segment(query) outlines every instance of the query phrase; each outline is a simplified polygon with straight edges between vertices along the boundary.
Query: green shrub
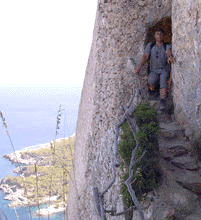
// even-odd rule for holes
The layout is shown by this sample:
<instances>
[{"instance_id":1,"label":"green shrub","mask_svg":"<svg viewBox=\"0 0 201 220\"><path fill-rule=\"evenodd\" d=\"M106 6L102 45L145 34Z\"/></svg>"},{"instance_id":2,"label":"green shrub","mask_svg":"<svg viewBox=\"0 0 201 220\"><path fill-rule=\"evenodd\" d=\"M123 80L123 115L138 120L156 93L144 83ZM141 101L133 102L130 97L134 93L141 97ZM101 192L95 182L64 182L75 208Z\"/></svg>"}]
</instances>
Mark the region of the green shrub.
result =
<instances>
[{"instance_id":1,"label":"green shrub","mask_svg":"<svg viewBox=\"0 0 201 220\"><path fill-rule=\"evenodd\" d=\"M146 150L146 154L144 156L134 167L134 177L132 182L132 186L135 191L137 197L141 202L142 196L152 190L157 184L160 178L160 170L157 163L158 149L157 135L159 132L159 127L157 118L157 114L154 108L149 106L148 104L139 104L136 108L134 115L139 129L136 135L137 139L139 143L139 147L136 153L135 160L140 157L142 153ZM128 121L121 126L122 133L120 136L121 140L118 146L118 153L120 154L123 161L123 167L127 172L123 177L121 191L122 196L123 194L123 200L125 208L128 208L133 205L132 200L127 188L123 182L128 178L128 170L130 162L131 154L136 145L134 138L129 126ZM125 219L132 219L130 216Z\"/></svg>"},{"instance_id":2,"label":"green shrub","mask_svg":"<svg viewBox=\"0 0 201 220\"><path fill-rule=\"evenodd\" d=\"M128 122L126 122L121 126L122 134L120 134L121 141L118 148L118 153L119 153L126 164L127 166L128 167L130 163L131 155L133 149L136 145L136 143L134 139L133 135L130 129Z\"/></svg>"}]
</instances>

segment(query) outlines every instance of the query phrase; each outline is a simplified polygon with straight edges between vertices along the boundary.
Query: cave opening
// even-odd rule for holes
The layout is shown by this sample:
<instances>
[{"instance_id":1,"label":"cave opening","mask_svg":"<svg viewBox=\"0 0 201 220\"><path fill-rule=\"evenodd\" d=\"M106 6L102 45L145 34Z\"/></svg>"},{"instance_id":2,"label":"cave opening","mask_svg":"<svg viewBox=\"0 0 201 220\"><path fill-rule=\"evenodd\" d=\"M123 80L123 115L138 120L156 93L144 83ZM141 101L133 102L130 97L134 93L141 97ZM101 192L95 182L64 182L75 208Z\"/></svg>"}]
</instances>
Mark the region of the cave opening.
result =
<instances>
[{"instance_id":1,"label":"cave opening","mask_svg":"<svg viewBox=\"0 0 201 220\"><path fill-rule=\"evenodd\" d=\"M145 44L146 42L146 44L151 41L154 42L154 33L155 29L160 27L164 29L165 33L164 40L164 42L168 42L166 43L172 44L172 32L171 17L165 17L163 18L156 23L155 23L149 27L148 28Z\"/></svg>"},{"instance_id":2,"label":"cave opening","mask_svg":"<svg viewBox=\"0 0 201 220\"><path fill-rule=\"evenodd\" d=\"M165 33L164 38L164 43L170 43L168 44L172 45L172 26L171 17L163 17L163 18L148 27L147 33L145 41L145 45L150 42L154 42L155 41L154 37L154 33L157 28L163 28ZM172 84L172 80L171 65L169 65L170 71L170 76L168 82L168 93L171 93ZM159 89L159 87L156 88Z\"/></svg>"}]
</instances>

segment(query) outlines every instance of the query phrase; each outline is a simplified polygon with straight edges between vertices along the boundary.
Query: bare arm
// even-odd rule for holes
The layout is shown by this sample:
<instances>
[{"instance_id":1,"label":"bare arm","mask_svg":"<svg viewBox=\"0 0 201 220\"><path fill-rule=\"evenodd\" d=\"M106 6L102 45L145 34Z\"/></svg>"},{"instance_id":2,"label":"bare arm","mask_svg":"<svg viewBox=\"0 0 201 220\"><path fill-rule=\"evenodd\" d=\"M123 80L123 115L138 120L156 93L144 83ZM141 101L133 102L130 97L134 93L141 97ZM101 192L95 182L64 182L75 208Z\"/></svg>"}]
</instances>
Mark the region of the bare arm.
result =
<instances>
[{"instance_id":1,"label":"bare arm","mask_svg":"<svg viewBox=\"0 0 201 220\"><path fill-rule=\"evenodd\" d=\"M169 63L173 63L177 60L172 56L172 54L170 49L166 51L168 59L168 65Z\"/></svg>"},{"instance_id":2,"label":"bare arm","mask_svg":"<svg viewBox=\"0 0 201 220\"><path fill-rule=\"evenodd\" d=\"M142 57L139 65L134 71L135 74L138 74L140 71L145 62L148 60L149 56L149 54L145 53L144 53Z\"/></svg>"}]
</instances>

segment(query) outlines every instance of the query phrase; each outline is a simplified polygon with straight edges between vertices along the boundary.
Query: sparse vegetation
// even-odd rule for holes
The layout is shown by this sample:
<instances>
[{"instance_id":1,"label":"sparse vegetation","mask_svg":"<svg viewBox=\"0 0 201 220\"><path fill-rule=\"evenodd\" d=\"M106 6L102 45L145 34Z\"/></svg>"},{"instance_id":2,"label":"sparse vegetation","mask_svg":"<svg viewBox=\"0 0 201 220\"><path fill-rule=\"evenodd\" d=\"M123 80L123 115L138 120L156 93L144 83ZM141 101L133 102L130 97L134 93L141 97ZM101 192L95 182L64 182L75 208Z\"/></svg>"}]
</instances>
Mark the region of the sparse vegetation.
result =
<instances>
[{"instance_id":1,"label":"sparse vegetation","mask_svg":"<svg viewBox=\"0 0 201 220\"><path fill-rule=\"evenodd\" d=\"M2 112L0 110L0 117L2 121L4 127L8 136L14 152L16 165L19 170L15 172L20 172L20 175L16 177L9 176L3 179L7 184L13 186L17 189L23 189L24 193L24 197L28 198L28 204L30 217L32 220L32 215L30 205L37 205L40 213L40 204L46 203L49 198L49 206L53 204L57 209L61 204L65 207L68 191L69 186L70 172L74 150L74 146L75 136L65 139L56 140L59 130L59 126L61 118L62 113L66 109L61 109L61 105L60 105L57 117L55 136L54 141L50 143L50 147L28 150L21 153L21 158L24 159L34 158L36 162L28 166L21 166L18 158L16 157L15 150L12 140L8 131L7 125L3 116ZM18 215L16 210L15 205L14 208L17 219L18 219ZM48 220L50 213L48 207ZM55 197L52 202L52 197ZM64 213L65 216L65 210Z\"/></svg>"},{"instance_id":2,"label":"sparse vegetation","mask_svg":"<svg viewBox=\"0 0 201 220\"><path fill-rule=\"evenodd\" d=\"M74 137L72 137L67 140L63 139L64 140L55 143L55 162L53 166L52 163L53 157L51 147L47 148L41 148L28 151L22 153L22 157L25 158L33 157L37 160L38 158L38 166L36 163L37 169L37 185L36 182L35 164L27 166L26 165L27 169L23 172L24 178L20 176L15 177L9 176L4 179L18 186L23 189L26 184L26 188L24 196L30 199L30 203L37 203L37 199L41 201L49 197L50 193L50 182L52 179L51 192L51 196L57 196L57 207L59 202L66 201L68 192L71 165L72 163L73 148L74 142Z\"/></svg>"},{"instance_id":3,"label":"sparse vegetation","mask_svg":"<svg viewBox=\"0 0 201 220\"><path fill-rule=\"evenodd\" d=\"M157 135L159 131L159 127L157 119L157 114L154 108L149 106L148 104L139 104L136 108L134 115L139 129L136 135L139 143L139 147L136 154L136 159L139 158L143 151L146 149L146 153L140 162L137 163L134 168L134 176L132 186L135 191L137 197L140 202L144 196L156 186L160 178L160 170L157 164L158 148ZM128 167L130 163L131 155L132 151L136 145L135 140L131 131L128 123L126 121L121 128L122 129L121 140L118 147L118 151L122 158L122 169L126 171L122 178L122 182L121 193L123 196L123 201L126 209L133 205L133 203L127 188L123 182L127 179L128 175ZM132 219L132 216L130 214L126 216L126 219Z\"/></svg>"}]
</instances>

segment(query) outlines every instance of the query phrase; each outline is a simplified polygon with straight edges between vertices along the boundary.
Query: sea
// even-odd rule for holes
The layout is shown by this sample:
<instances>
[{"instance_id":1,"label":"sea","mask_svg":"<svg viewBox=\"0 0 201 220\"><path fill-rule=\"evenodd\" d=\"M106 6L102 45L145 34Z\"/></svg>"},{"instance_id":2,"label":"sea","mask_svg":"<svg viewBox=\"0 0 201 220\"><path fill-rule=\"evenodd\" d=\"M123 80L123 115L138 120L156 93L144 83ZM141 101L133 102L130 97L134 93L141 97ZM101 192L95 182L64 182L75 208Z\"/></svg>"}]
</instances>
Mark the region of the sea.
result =
<instances>
[{"instance_id":1,"label":"sea","mask_svg":"<svg viewBox=\"0 0 201 220\"><path fill-rule=\"evenodd\" d=\"M82 85L17 85L13 86L9 85L0 85L0 111L2 112L4 119L0 118L0 179L1 179L10 175L15 176L16 174L12 172L15 167L12 163L2 157L3 155L11 153L15 150L20 150L26 147L39 146L37 145L48 143L52 140L71 136L75 134L78 111L81 94ZM3 199L5 195L0 190L0 220L17 220L14 208L8 208L9 201ZM29 207L20 207L16 209L19 220L39 219L48 220L47 217L37 217L29 214ZM61 212L57 214L49 217L50 220L65 220L64 213ZM60 121L59 128L56 129L56 125L59 117ZM7 134L5 126L3 126L3 119L6 125L9 136ZM38 207L31 207L31 211L34 212Z\"/></svg>"}]
</instances>

